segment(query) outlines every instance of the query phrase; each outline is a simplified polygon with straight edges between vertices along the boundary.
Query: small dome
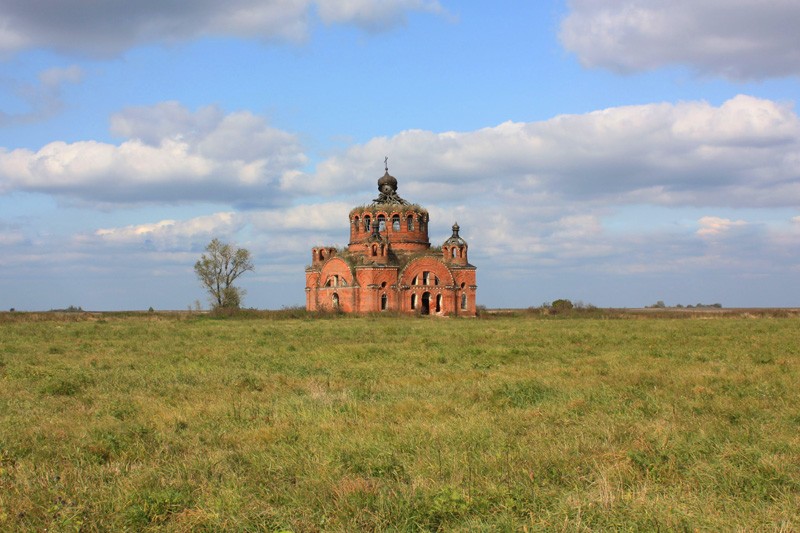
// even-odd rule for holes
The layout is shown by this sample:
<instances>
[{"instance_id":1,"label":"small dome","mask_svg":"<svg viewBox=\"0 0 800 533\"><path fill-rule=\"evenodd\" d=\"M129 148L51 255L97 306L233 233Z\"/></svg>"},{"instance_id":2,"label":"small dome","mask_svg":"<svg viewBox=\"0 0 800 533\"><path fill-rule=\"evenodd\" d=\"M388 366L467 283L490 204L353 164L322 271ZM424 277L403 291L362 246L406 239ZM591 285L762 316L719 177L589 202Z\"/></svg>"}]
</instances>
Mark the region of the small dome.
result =
<instances>
[{"instance_id":1,"label":"small dome","mask_svg":"<svg viewBox=\"0 0 800 533\"><path fill-rule=\"evenodd\" d=\"M387 170L383 176L378 179L378 190L381 192L388 192L384 190L384 186L390 187L392 192L396 192L398 183L396 178L390 175Z\"/></svg>"},{"instance_id":2,"label":"small dome","mask_svg":"<svg viewBox=\"0 0 800 533\"><path fill-rule=\"evenodd\" d=\"M466 241L459 236L460 226L456 223L452 227L452 236L445 241L444 245L467 245Z\"/></svg>"}]
</instances>

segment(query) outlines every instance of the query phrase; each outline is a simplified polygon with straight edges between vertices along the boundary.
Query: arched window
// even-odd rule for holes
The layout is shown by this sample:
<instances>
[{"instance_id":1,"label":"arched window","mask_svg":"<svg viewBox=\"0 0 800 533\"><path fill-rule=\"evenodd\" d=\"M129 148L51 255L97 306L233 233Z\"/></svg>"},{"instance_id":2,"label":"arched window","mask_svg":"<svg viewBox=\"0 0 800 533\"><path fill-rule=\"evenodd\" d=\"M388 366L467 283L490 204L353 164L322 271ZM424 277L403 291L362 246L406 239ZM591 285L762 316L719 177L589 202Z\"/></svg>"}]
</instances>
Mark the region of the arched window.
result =
<instances>
[{"instance_id":1,"label":"arched window","mask_svg":"<svg viewBox=\"0 0 800 533\"><path fill-rule=\"evenodd\" d=\"M339 307L339 297L337 293L333 293L332 298L332 304L334 309L338 309Z\"/></svg>"},{"instance_id":2,"label":"arched window","mask_svg":"<svg viewBox=\"0 0 800 533\"><path fill-rule=\"evenodd\" d=\"M412 281L412 285L419 285L419 277L418 275L414 277Z\"/></svg>"},{"instance_id":3,"label":"arched window","mask_svg":"<svg viewBox=\"0 0 800 533\"><path fill-rule=\"evenodd\" d=\"M400 219L399 215L396 214L392 216L392 230L395 231L400 231Z\"/></svg>"},{"instance_id":4,"label":"arched window","mask_svg":"<svg viewBox=\"0 0 800 533\"><path fill-rule=\"evenodd\" d=\"M382 311L387 309L388 299L387 295L384 292L381 297L381 309Z\"/></svg>"},{"instance_id":5,"label":"arched window","mask_svg":"<svg viewBox=\"0 0 800 533\"><path fill-rule=\"evenodd\" d=\"M456 258L456 249L457 248L453 247L451 249L451 258Z\"/></svg>"},{"instance_id":6,"label":"arched window","mask_svg":"<svg viewBox=\"0 0 800 533\"><path fill-rule=\"evenodd\" d=\"M422 284L425 285L430 285L431 278L430 280L430 278L431 272L427 271L423 272Z\"/></svg>"},{"instance_id":7,"label":"arched window","mask_svg":"<svg viewBox=\"0 0 800 533\"><path fill-rule=\"evenodd\" d=\"M436 297L435 311L438 313L441 312L442 308L442 295L439 293Z\"/></svg>"},{"instance_id":8,"label":"arched window","mask_svg":"<svg viewBox=\"0 0 800 533\"><path fill-rule=\"evenodd\" d=\"M466 310L467 308L467 295L466 293L462 293L461 300L461 308L462 310Z\"/></svg>"},{"instance_id":9,"label":"arched window","mask_svg":"<svg viewBox=\"0 0 800 533\"><path fill-rule=\"evenodd\" d=\"M353 223L354 227L356 233L360 231L360 220L358 216L357 215L354 219Z\"/></svg>"},{"instance_id":10,"label":"arched window","mask_svg":"<svg viewBox=\"0 0 800 533\"><path fill-rule=\"evenodd\" d=\"M369 232L371 229L371 224L370 226L371 221L369 215L367 215L363 217L364 223L364 228L366 232Z\"/></svg>"},{"instance_id":11,"label":"arched window","mask_svg":"<svg viewBox=\"0 0 800 533\"><path fill-rule=\"evenodd\" d=\"M372 256L377 256L377 245L373 244L372 246L372 250L371 252Z\"/></svg>"},{"instance_id":12,"label":"arched window","mask_svg":"<svg viewBox=\"0 0 800 533\"><path fill-rule=\"evenodd\" d=\"M419 221L419 230L423 232L425 231L425 221L423 217L424 216L419 216L418 223Z\"/></svg>"},{"instance_id":13,"label":"arched window","mask_svg":"<svg viewBox=\"0 0 800 533\"><path fill-rule=\"evenodd\" d=\"M414 226L413 217L412 215L409 215L407 219L407 229L408 231L412 231L414 230Z\"/></svg>"},{"instance_id":14,"label":"arched window","mask_svg":"<svg viewBox=\"0 0 800 533\"><path fill-rule=\"evenodd\" d=\"M417 305L417 296L416 294L412 294L411 297L411 308L412 310L416 309Z\"/></svg>"},{"instance_id":15,"label":"arched window","mask_svg":"<svg viewBox=\"0 0 800 533\"><path fill-rule=\"evenodd\" d=\"M381 214L382 215L378 215L378 223L379 227L378 228L379 232L385 232L386 230L386 221L385 216Z\"/></svg>"}]
</instances>

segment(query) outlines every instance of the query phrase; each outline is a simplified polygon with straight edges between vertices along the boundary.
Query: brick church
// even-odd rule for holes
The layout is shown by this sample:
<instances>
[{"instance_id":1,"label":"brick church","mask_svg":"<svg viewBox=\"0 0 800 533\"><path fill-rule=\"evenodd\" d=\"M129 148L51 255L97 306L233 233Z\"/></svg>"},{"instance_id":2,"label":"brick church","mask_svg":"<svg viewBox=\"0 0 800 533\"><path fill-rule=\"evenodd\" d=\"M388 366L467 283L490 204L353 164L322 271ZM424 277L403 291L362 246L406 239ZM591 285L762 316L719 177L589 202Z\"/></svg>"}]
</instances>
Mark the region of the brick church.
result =
<instances>
[{"instance_id":1,"label":"brick church","mask_svg":"<svg viewBox=\"0 0 800 533\"><path fill-rule=\"evenodd\" d=\"M306 307L309 311L337 309L347 313L394 311L410 314L468 316L476 316L476 267L468 263L468 244L460 235L458 223L452 225L452 235L439 247L432 248L428 236L429 214L423 207L408 202L397 195L397 179L390 175L387 166L385 174L378 180L379 196L369 204L353 208L349 214L350 239L346 250L330 246L312 248L312 264L306 268Z\"/></svg>"}]
</instances>

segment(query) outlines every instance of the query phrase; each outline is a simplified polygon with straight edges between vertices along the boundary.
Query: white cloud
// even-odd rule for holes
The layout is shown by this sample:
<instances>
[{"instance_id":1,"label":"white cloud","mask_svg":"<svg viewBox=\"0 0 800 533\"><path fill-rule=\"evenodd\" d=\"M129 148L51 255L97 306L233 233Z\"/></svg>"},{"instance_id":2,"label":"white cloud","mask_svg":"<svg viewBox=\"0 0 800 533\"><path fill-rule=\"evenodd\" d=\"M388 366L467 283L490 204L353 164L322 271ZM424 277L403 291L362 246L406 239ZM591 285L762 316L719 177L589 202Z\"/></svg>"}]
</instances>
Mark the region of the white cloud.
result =
<instances>
[{"instance_id":1,"label":"white cloud","mask_svg":"<svg viewBox=\"0 0 800 533\"><path fill-rule=\"evenodd\" d=\"M303 171L307 161L296 135L270 127L264 119L248 112L225 113L213 106L191 111L176 102L127 109L111 118L112 131L127 139L117 144L88 141L69 143L57 141L36 150L0 150L0 193L18 190L39 192L84 203L118 204L214 202L235 205L288 205L300 197L339 198L370 192L358 201L370 201L377 193L375 182L383 172L382 159L388 153L390 170L399 180L399 195L410 201L440 202L444 204L500 202L550 210L564 202L589 202L599 205L650 204L672 206L771 207L800 205L800 121L790 105L740 94L717 107L704 102L665 103L611 108L581 115L564 115L540 122L510 122L469 132L404 131L392 137L379 137L352 147L319 163L313 173Z\"/></svg>"},{"instance_id":2,"label":"white cloud","mask_svg":"<svg viewBox=\"0 0 800 533\"><path fill-rule=\"evenodd\" d=\"M311 231L315 232L346 229L349 210L355 206L342 202L331 202L309 205L298 205L283 209L255 212L249 215L249 220L257 230L268 231Z\"/></svg>"},{"instance_id":3,"label":"white cloud","mask_svg":"<svg viewBox=\"0 0 800 533\"><path fill-rule=\"evenodd\" d=\"M65 84L79 84L83 79L83 70L74 64L70 66L53 68L42 71L38 74L38 83L22 83L8 80L4 80L12 89L15 94L28 107L25 111L14 113L5 113L0 110L0 126L6 126L34 122L49 118L60 111L63 107L62 91Z\"/></svg>"},{"instance_id":4,"label":"white cloud","mask_svg":"<svg viewBox=\"0 0 800 533\"><path fill-rule=\"evenodd\" d=\"M725 233L736 227L742 227L747 225L747 222L743 220L733 220L711 216L701 217L698 223L700 227L697 231L698 236L707 236L714 237Z\"/></svg>"},{"instance_id":5,"label":"white cloud","mask_svg":"<svg viewBox=\"0 0 800 533\"><path fill-rule=\"evenodd\" d=\"M191 247L191 243L204 242L216 236L230 236L245 225L241 216L233 212L219 212L211 215L196 217L185 221L165 220L154 223L127 226L118 228L108 228L98 229L92 237L84 236L84 240L94 238L113 244L145 244L160 249L176 247Z\"/></svg>"},{"instance_id":6,"label":"white cloud","mask_svg":"<svg viewBox=\"0 0 800 533\"><path fill-rule=\"evenodd\" d=\"M0 150L0 193L15 190L35 191L83 202L118 204L206 201L270 205L286 201L279 189L283 173L290 173L306 163L306 157L294 135L268 126L263 118L244 112L225 115L215 107L203 108L193 113L173 101L151 107L127 109L111 119L113 132L130 138L117 145L92 141L68 143L55 141L34 152L26 149Z\"/></svg>"},{"instance_id":7,"label":"white cloud","mask_svg":"<svg viewBox=\"0 0 800 533\"><path fill-rule=\"evenodd\" d=\"M231 0L224 2L197 0L188 5L182 0L140 0L133 2L97 2L85 0L43 0L35 2L5 2L0 7L0 52L14 52L22 49L41 47L96 56L113 56L131 47L142 44L179 42L205 36L228 36L297 42L305 39L309 32L311 11L316 7L322 20L328 23L351 24L373 31L403 24L407 11L439 12L440 8L435 0L351 0L339 2L323 0Z\"/></svg>"},{"instance_id":8,"label":"white cloud","mask_svg":"<svg viewBox=\"0 0 800 533\"><path fill-rule=\"evenodd\" d=\"M369 0L316 0L318 14L325 23L351 23L370 31L384 30L405 22L405 13L413 11L423 11L442 14L443 10L436 0L385 0L381 1Z\"/></svg>"},{"instance_id":9,"label":"white cloud","mask_svg":"<svg viewBox=\"0 0 800 533\"><path fill-rule=\"evenodd\" d=\"M565 47L576 53L585 66L602 67L621 72L628 72L652 69L671 64L684 64L703 74L719 75L734 79L761 79L771 77L800 75L800 33L796 30L800 19L800 4L791 0L764 2L760 0L654 0L647 2L635 0L569 0L570 13L562 22L560 38Z\"/></svg>"},{"instance_id":10,"label":"white cloud","mask_svg":"<svg viewBox=\"0 0 800 533\"><path fill-rule=\"evenodd\" d=\"M746 207L800 205L800 121L791 106L741 94L717 107L702 101L618 107L581 115L565 115L541 122L521 123L509 122L476 131L437 133L410 129L390 138L379 137L320 163L315 174L283 184L290 190L336 193L373 189L384 154L390 154L390 170L399 180L399 194L412 202L424 197L446 202L483 201L488 195L509 202L550 206L559 201L590 201L612 205L639 204Z\"/></svg>"},{"instance_id":11,"label":"white cloud","mask_svg":"<svg viewBox=\"0 0 800 533\"><path fill-rule=\"evenodd\" d=\"M110 120L110 128L113 134L121 137L138 139L149 145L157 145L164 139L180 139L194 142L213 131L224 118L224 112L217 106L204 106L193 112L175 100L159 103L153 106L131 107L113 115Z\"/></svg>"},{"instance_id":12,"label":"white cloud","mask_svg":"<svg viewBox=\"0 0 800 533\"><path fill-rule=\"evenodd\" d=\"M82 69L76 65L72 65L64 68L59 67L51 68L40 72L39 79L45 87L57 89L64 83L78 83L82 81L84 74Z\"/></svg>"},{"instance_id":13,"label":"white cloud","mask_svg":"<svg viewBox=\"0 0 800 533\"><path fill-rule=\"evenodd\" d=\"M0 227L0 245L7 246L18 245L25 242L25 237L20 231L16 230L2 229L4 228Z\"/></svg>"}]
</instances>

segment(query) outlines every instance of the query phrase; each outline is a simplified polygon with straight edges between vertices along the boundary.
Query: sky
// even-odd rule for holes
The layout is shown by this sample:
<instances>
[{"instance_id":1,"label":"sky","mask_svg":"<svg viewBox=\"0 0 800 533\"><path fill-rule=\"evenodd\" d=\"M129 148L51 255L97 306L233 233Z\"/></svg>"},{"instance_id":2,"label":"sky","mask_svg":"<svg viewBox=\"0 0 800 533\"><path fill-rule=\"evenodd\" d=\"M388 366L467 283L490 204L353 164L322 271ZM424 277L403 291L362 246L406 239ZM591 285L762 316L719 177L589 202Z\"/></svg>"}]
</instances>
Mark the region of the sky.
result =
<instances>
[{"instance_id":1,"label":"sky","mask_svg":"<svg viewBox=\"0 0 800 533\"><path fill-rule=\"evenodd\" d=\"M478 305L525 308L562 298L606 308L720 303L726 307L800 307L800 121L796 99L800 93L800 2L749 0L265 0L193 1L0 0L0 310L47 310L74 306L89 310L183 310L209 301L192 268L213 237L249 249L256 269L240 278L246 308L273 309L304 305L304 271L315 245L347 245L349 209L375 199L386 156L402 197L429 209L431 244L442 244L457 220L478 274Z\"/></svg>"}]
</instances>

